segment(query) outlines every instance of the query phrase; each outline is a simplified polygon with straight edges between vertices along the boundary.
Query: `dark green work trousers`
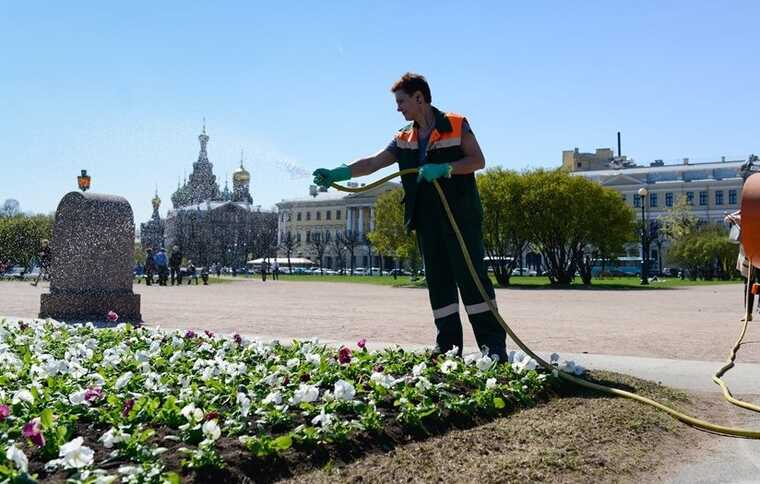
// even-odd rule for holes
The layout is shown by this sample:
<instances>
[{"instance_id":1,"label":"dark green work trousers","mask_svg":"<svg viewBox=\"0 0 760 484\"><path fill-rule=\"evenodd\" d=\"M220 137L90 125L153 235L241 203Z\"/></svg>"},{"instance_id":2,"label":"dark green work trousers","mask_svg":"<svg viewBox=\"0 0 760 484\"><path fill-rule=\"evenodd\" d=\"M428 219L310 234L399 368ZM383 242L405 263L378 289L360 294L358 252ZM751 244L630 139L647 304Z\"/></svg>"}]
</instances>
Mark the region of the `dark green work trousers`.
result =
<instances>
[{"instance_id":1,"label":"dark green work trousers","mask_svg":"<svg viewBox=\"0 0 760 484\"><path fill-rule=\"evenodd\" d=\"M459 315L458 288L479 347L487 346L489 355L497 354L501 361L506 361L506 333L490 311L488 305L481 296L466 265L459 243L439 200L431 200L426 203L422 201L415 207L417 240L425 263L425 275L437 330L436 342L439 350L445 352L457 345L461 356L463 344L462 324ZM471 258L481 282L490 298L495 301L494 289L485 267L481 218L475 214L471 218L464 215L456 217Z\"/></svg>"}]
</instances>

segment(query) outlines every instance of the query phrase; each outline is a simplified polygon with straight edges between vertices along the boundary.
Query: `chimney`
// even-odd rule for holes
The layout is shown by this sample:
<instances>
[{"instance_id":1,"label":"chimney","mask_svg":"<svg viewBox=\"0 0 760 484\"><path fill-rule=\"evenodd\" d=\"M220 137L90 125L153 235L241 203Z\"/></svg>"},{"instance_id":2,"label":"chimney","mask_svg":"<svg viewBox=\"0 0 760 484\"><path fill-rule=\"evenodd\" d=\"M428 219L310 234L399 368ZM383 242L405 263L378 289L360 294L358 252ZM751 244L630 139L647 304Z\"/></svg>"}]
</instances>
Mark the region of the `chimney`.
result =
<instances>
[{"instance_id":1,"label":"chimney","mask_svg":"<svg viewBox=\"0 0 760 484\"><path fill-rule=\"evenodd\" d=\"M726 158L725 156L721 156L721 162L726 162Z\"/></svg>"},{"instance_id":2,"label":"chimney","mask_svg":"<svg viewBox=\"0 0 760 484\"><path fill-rule=\"evenodd\" d=\"M617 133L617 147L618 157L620 157L622 156L621 149L621 134L619 130Z\"/></svg>"},{"instance_id":3,"label":"chimney","mask_svg":"<svg viewBox=\"0 0 760 484\"><path fill-rule=\"evenodd\" d=\"M683 163L684 165L688 165L689 163L689 159L690 158L687 157L683 158Z\"/></svg>"},{"instance_id":4,"label":"chimney","mask_svg":"<svg viewBox=\"0 0 760 484\"><path fill-rule=\"evenodd\" d=\"M312 197L316 197L317 195L317 186L315 185L310 185L309 188L309 193Z\"/></svg>"}]
</instances>

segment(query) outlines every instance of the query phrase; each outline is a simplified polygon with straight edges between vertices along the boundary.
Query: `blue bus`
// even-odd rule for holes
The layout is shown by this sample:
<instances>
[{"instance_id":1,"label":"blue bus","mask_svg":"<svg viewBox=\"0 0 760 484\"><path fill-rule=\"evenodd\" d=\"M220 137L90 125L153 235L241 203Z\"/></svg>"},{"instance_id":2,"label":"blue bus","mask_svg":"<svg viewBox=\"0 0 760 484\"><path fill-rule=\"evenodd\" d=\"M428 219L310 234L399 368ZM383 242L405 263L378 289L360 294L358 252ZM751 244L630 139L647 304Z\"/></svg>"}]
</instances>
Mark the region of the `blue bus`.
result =
<instances>
[{"instance_id":1,"label":"blue bus","mask_svg":"<svg viewBox=\"0 0 760 484\"><path fill-rule=\"evenodd\" d=\"M639 277L641 273L641 267L642 261L641 257L619 257L612 260L593 259L592 264L592 277L599 277L600 275L619 276L635 276ZM652 270L651 261L649 270L650 274Z\"/></svg>"}]
</instances>

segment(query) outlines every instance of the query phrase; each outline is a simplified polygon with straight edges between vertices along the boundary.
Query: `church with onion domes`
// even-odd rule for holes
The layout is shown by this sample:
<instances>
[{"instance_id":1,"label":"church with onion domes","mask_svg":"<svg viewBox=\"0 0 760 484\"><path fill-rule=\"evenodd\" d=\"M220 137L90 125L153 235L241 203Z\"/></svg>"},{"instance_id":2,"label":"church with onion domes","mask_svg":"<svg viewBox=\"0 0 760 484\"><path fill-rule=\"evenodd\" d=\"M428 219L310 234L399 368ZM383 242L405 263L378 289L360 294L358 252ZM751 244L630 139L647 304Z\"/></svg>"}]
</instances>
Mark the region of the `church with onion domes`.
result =
<instances>
[{"instance_id":1,"label":"church with onion domes","mask_svg":"<svg viewBox=\"0 0 760 484\"><path fill-rule=\"evenodd\" d=\"M254 205L250 189L251 173L244 168L243 152L239 166L232 173L232 190L226 180L224 189L220 190L207 150L209 139L204 121L202 132L198 137L200 144L198 159L194 162L192 171L171 196L172 207L163 220L159 215L160 199L157 193L153 199L153 215L148 222L141 224L141 242L144 249L165 247L171 253L173 246L178 246L187 260L192 260L196 266L218 264L227 267L243 269L247 260L275 254L276 248L277 220L275 212L262 210L259 205Z\"/></svg>"}]
</instances>

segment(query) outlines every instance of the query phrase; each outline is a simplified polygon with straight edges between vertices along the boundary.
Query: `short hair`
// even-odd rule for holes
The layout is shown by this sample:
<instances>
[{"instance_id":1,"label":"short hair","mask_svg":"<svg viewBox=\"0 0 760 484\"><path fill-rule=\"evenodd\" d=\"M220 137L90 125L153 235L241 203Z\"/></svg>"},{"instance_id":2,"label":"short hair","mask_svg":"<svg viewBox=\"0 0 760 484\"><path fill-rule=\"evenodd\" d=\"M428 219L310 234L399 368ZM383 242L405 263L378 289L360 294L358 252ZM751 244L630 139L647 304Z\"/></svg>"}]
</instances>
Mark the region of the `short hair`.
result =
<instances>
[{"instance_id":1,"label":"short hair","mask_svg":"<svg viewBox=\"0 0 760 484\"><path fill-rule=\"evenodd\" d=\"M432 100L430 88L428 83L424 76L411 72L407 72L398 80L392 85L391 90L394 93L401 90L410 96L419 91L421 92L426 102L430 104Z\"/></svg>"}]
</instances>

